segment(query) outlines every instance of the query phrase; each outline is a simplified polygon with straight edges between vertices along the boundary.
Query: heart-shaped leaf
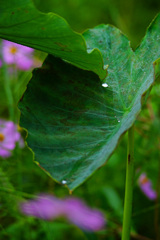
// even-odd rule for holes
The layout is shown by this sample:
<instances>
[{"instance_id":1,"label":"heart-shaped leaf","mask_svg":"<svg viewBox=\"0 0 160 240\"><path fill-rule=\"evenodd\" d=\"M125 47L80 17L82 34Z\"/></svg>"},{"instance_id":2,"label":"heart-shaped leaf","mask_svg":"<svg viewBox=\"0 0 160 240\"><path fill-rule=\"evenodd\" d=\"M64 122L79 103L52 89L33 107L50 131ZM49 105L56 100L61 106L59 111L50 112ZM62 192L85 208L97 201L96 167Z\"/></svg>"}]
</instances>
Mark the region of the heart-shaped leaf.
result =
<instances>
[{"instance_id":1,"label":"heart-shaped leaf","mask_svg":"<svg viewBox=\"0 0 160 240\"><path fill-rule=\"evenodd\" d=\"M21 125L28 130L28 145L32 148L35 153L35 158L40 164L44 168L48 171L53 178L62 183L67 183L68 187L72 190L84 181L97 169L102 166L113 152L117 145L121 135L131 127L141 109L141 99L143 94L150 88L154 81L154 71L153 62L160 57L160 14L149 28L144 39L135 52L132 51L128 39L117 29L108 25L102 25L87 31L84 35L87 41L89 50L98 47L102 52L105 64L109 64L108 73L108 78L102 83L94 73L79 69L63 61L50 56L45 62L42 68L35 71L22 101L19 105L22 113L21 120ZM159 68L156 68L156 74L158 74Z\"/></svg>"},{"instance_id":2,"label":"heart-shaped leaf","mask_svg":"<svg viewBox=\"0 0 160 240\"><path fill-rule=\"evenodd\" d=\"M101 54L98 49L95 49L90 53L87 52L86 44L84 39L82 35L77 33L73 31L65 20L61 17L57 15L52 13L44 14L37 10L33 4L32 0L1 0L0 5L0 37L14 42L34 48L54 55L70 62L74 65L79 67L83 69L90 70L98 74L103 80L106 76L106 72L103 68L103 60Z\"/></svg>"}]
</instances>

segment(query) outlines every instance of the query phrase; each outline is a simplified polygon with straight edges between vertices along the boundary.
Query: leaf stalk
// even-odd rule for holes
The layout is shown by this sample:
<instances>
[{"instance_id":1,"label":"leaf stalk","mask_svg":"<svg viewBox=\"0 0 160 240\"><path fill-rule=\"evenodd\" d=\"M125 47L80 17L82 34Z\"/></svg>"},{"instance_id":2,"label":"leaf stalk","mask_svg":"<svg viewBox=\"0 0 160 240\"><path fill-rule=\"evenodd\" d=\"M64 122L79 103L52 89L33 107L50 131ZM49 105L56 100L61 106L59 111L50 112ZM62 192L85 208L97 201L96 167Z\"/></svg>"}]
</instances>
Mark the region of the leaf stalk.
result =
<instances>
[{"instance_id":1,"label":"leaf stalk","mask_svg":"<svg viewBox=\"0 0 160 240\"><path fill-rule=\"evenodd\" d=\"M133 196L134 174L134 124L128 131L128 141L127 158L126 175L125 194L124 209L123 220L122 239L123 240L129 240L130 238L131 219L132 211L132 200Z\"/></svg>"}]
</instances>

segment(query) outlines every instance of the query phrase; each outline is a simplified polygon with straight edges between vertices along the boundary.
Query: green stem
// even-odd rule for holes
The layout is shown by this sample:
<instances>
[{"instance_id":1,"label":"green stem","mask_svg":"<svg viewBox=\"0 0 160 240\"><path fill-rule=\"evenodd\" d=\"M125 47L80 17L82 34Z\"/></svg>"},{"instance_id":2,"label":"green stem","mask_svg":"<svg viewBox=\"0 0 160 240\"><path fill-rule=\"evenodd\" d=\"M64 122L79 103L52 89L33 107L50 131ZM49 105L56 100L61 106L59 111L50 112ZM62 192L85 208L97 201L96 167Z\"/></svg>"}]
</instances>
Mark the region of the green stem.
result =
<instances>
[{"instance_id":1,"label":"green stem","mask_svg":"<svg viewBox=\"0 0 160 240\"><path fill-rule=\"evenodd\" d=\"M9 76L7 67L5 63L3 64L4 76L4 85L7 98L8 104L8 108L10 120L14 121L14 101L11 88L10 80L11 80Z\"/></svg>"},{"instance_id":2,"label":"green stem","mask_svg":"<svg viewBox=\"0 0 160 240\"><path fill-rule=\"evenodd\" d=\"M134 124L128 131L128 143L127 160L126 177L125 194L124 211L123 220L122 239L123 240L129 240L130 238L131 217L132 213L132 203L133 187L134 169Z\"/></svg>"},{"instance_id":3,"label":"green stem","mask_svg":"<svg viewBox=\"0 0 160 240\"><path fill-rule=\"evenodd\" d=\"M3 187L0 186L0 192L4 192L10 194L12 194L19 197L30 198L34 198L37 196L32 194L31 194L19 191L14 190L13 188Z\"/></svg>"}]
</instances>

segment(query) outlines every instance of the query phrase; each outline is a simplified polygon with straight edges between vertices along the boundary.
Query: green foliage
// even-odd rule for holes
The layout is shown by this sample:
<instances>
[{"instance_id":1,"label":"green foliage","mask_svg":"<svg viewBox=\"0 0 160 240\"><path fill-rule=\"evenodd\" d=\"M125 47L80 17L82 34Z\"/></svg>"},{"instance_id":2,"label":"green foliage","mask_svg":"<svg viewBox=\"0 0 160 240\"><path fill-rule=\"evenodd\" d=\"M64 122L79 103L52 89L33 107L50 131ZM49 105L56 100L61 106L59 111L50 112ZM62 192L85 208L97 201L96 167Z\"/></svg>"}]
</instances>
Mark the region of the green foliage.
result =
<instances>
[{"instance_id":1,"label":"green foliage","mask_svg":"<svg viewBox=\"0 0 160 240\"><path fill-rule=\"evenodd\" d=\"M90 70L96 72L102 79L106 77L106 72L103 68L103 63L102 58L100 52L96 49L89 53L87 52L86 45L84 39L81 34L75 33L69 26L65 20L61 17L57 15L52 13L46 14L42 13L36 9L31 0L30 1L26 0L23 1L19 0L11 0L7 1L3 0L0 6L0 37L5 39L25 45L54 55L70 62L76 66L80 67L83 69Z\"/></svg>"},{"instance_id":2,"label":"green foliage","mask_svg":"<svg viewBox=\"0 0 160 240\"><path fill-rule=\"evenodd\" d=\"M70 25L75 31L82 32L89 28L92 28L100 24L111 24L119 28L122 32L126 34L131 41L131 45L135 48L139 43L142 38L145 34L145 30L155 16L156 14L160 12L160 2L157 0L121 0L101 0L97 1L89 0L45 0L34 0L37 7L43 12L52 12L56 13L65 18Z\"/></svg>"},{"instance_id":3,"label":"green foliage","mask_svg":"<svg viewBox=\"0 0 160 240\"><path fill-rule=\"evenodd\" d=\"M54 222L47 222L39 220L40 221L35 221L34 219L30 218L25 218L20 221L13 224L8 227L5 232L3 230L0 234L1 239L4 240L2 239L11 240L9 239L15 240L19 239L24 240L29 240L27 239L34 240L42 239L49 240L60 240L65 239L65 236L69 235L68 234L68 229L70 232L70 236L73 240L76 237L77 240L85 239L83 234L80 230L73 227L68 224L64 223ZM5 236L5 238L1 237Z\"/></svg>"},{"instance_id":4,"label":"green foliage","mask_svg":"<svg viewBox=\"0 0 160 240\"><path fill-rule=\"evenodd\" d=\"M84 33L87 43L89 51L96 47L101 51L106 65L109 64L108 72L108 76L104 82L108 84L108 87L103 87L102 82L95 76L91 73L81 70L51 56L47 58L42 68L38 70L34 73L22 103L19 105L22 113L21 121L21 125L27 129L29 133L27 142L29 146L35 153L35 160L57 181L61 182L65 180L68 187L72 190L78 186L88 178L93 172L104 164L117 146L120 136L130 128L135 121L141 109L141 97L154 82L154 71L153 62L160 57L160 37L158 31L160 28L160 14L149 28L145 37L137 50L134 53L130 47L128 39L117 29L108 25L101 25Z\"/></svg>"},{"instance_id":5,"label":"green foliage","mask_svg":"<svg viewBox=\"0 0 160 240\"><path fill-rule=\"evenodd\" d=\"M58 222L47 222L24 216L20 214L18 206L19 199L33 197L38 193L44 192L53 194L59 197L64 197L68 195L67 189L63 186L55 183L54 181L32 162L33 156L27 147L21 150L17 148L13 151L13 156L7 159L1 159L0 184L0 239L9 240L14 239L18 240L27 239L36 240L43 239L47 240L76 239L100 239L119 240L121 235L122 225L122 209L124 194L125 170L126 148L127 143L126 139L126 135L124 135L111 157L107 165L95 172L94 176L89 178L82 186L74 191L73 195L84 199L89 205L103 210L107 219L107 228L103 231L99 232L95 235L85 235L75 227L65 223L63 219ZM157 230L155 227L157 222L159 227L160 220L156 218L158 212L160 215L159 198L155 202L148 199L140 190L137 184L137 179L142 172L146 172L153 184L153 188L160 192L159 181L160 172L159 155L160 137L159 139L160 129L160 106L159 101L160 95L159 78L159 59L154 65L155 69L156 85L152 90L150 95L135 123L135 170L136 168L133 206L132 229L131 233L132 239L156 239ZM101 0L97 1L87 0L34 0L38 8L42 11L47 12L52 11L66 18L72 27L77 31L82 31L89 27L93 27L98 24L103 23L112 23L122 30L128 36L131 41L131 45L135 47L143 35L146 27L153 17L160 9L160 2L157 0L112 0ZM30 73L19 73L17 79L10 79L11 89L14 96L14 100L15 108L29 80ZM152 78L148 79L148 87L153 80L153 73L152 64L155 59L150 59L149 55L153 51L152 46L159 47L159 36L150 38L150 31L143 41L150 42L146 52L144 51L145 64L145 69L151 70ZM7 118L8 110L7 100L4 89L5 77L2 67L0 70L0 112L1 118ZM35 79L39 72L48 70L43 68L34 72L33 78L29 84L28 89L24 96L23 105L27 96L33 97L29 91L33 87L36 97L40 89L45 91L42 86L33 86L35 82L40 79ZM109 86L108 88L103 88L102 91L109 92L109 96L116 100L113 103L118 105L117 100L117 94L121 92L116 88L112 88L109 79L113 80L110 62L109 67L109 78L105 80ZM5 19L5 25L8 21L12 24L8 9L14 6L8 1L1 1L0 12L0 18L4 15L4 11L10 17ZM91 84L90 88L92 92L98 86L97 90L101 89L101 81L93 74L87 72L87 76L94 76L95 84L88 80ZM128 47L130 52L128 40L122 35L116 29L112 28L114 33L119 34L126 42L125 50ZM125 92L125 101L131 91L130 80ZM137 90L144 81L141 77L140 85L136 80ZM42 103L43 107L48 99L45 95ZM93 43L87 42L91 49L95 47ZM15 1L15 6L21 2L22 6L25 1ZM106 125L105 119L101 119L104 128ZM67 85L66 89L70 89L66 81L66 85L60 85L64 88ZM133 94L137 97L139 93L136 90ZM40 103L38 106L35 99L35 106L40 109ZM100 31L100 29L93 29L91 35L95 31ZM122 79L122 71L117 75ZM81 96L81 102L81 106L85 99ZM95 134L94 126L90 134ZM2 3L6 4L6 9L3 9ZM110 48L110 60L113 53ZM107 54L103 52L105 62ZM58 100L64 102L64 96ZM74 79L75 86L78 78ZM117 126L122 123L117 121ZM151 33L153 33L153 27L151 27ZM85 33L86 37L91 33ZM82 74L83 70L77 70ZM92 105L98 104L92 101ZM30 118L34 116L27 114ZM52 112L52 105L49 110ZM56 75L60 71L56 70ZM35 128L32 123L31 128ZM52 82L53 86L57 83ZM38 130L34 129L33 133ZM77 122L81 121L77 118Z\"/></svg>"}]
</instances>

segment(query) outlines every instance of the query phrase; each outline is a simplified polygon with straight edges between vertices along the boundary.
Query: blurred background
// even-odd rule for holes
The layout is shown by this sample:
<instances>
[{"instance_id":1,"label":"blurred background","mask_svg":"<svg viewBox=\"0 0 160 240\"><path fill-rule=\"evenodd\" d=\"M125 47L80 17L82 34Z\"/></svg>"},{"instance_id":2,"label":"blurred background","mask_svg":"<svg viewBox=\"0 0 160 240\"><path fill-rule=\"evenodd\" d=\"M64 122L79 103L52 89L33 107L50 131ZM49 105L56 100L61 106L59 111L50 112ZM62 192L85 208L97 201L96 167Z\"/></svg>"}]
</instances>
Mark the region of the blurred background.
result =
<instances>
[{"instance_id":1,"label":"blurred background","mask_svg":"<svg viewBox=\"0 0 160 240\"><path fill-rule=\"evenodd\" d=\"M92 28L102 23L107 24L111 24L119 28L128 37L131 42L132 47L135 48L140 42L145 33L147 27L151 22L152 20L160 10L160 1L156 0L100 0L96 1L90 0L38 0L34 0L35 5L43 12L53 12L65 18L72 28L74 30L78 32L82 32L88 28Z\"/></svg>"},{"instance_id":2,"label":"blurred background","mask_svg":"<svg viewBox=\"0 0 160 240\"><path fill-rule=\"evenodd\" d=\"M0 239L11 240L59 240L68 239L79 240L84 239L94 240L98 239L119 240L121 237L124 193L126 160L127 152L127 133L122 137L118 147L106 165L100 169L86 182L73 192L73 196L83 199L89 206L100 209L104 212L107 220L107 229L94 234L83 232L77 227L60 220L52 222L46 222L42 220L23 216L17 209L17 197L22 197L20 193L24 192L23 197L28 198L42 192L50 193L60 197L69 196L69 192L65 187L54 182L33 162L33 156L30 150L26 147L23 149L16 148L12 157L8 160L2 160L1 164L0 179L0 186L3 187L0 198L1 202L0 207ZM157 81L151 92L150 96L136 122L135 129L135 180L132 224L131 239L148 240L158 240L160 229L159 209L160 205L159 197L156 200L151 200L141 191L141 187L138 183L139 176L144 172L147 176L148 180L152 181L152 186L159 196L160 188L160 110L160 88ZM100 0L96 1L90 0L34 0L35 5L40 11L47 12L53 12L65 18L72 28L76 31L80 33L87 29L102 23L111 24L120 29L130 39L132 48L135 49L145 34L148 25L160 10L160 0ZM27 83L31 76L31 71L19 73L19 78L17 88L14 93L16 102L23 93ZM39 58L41 61L45 56L41 53L36 52L34 57ZM5 188L14 189L12 193L4 190ZM2 111L3 117L5 117L6 111ZM21 130L23 137L27 133ZM5 96L0 98L5 101ZM2 83L1 89L3 89Z\"/></svg>"}]
</instances>

